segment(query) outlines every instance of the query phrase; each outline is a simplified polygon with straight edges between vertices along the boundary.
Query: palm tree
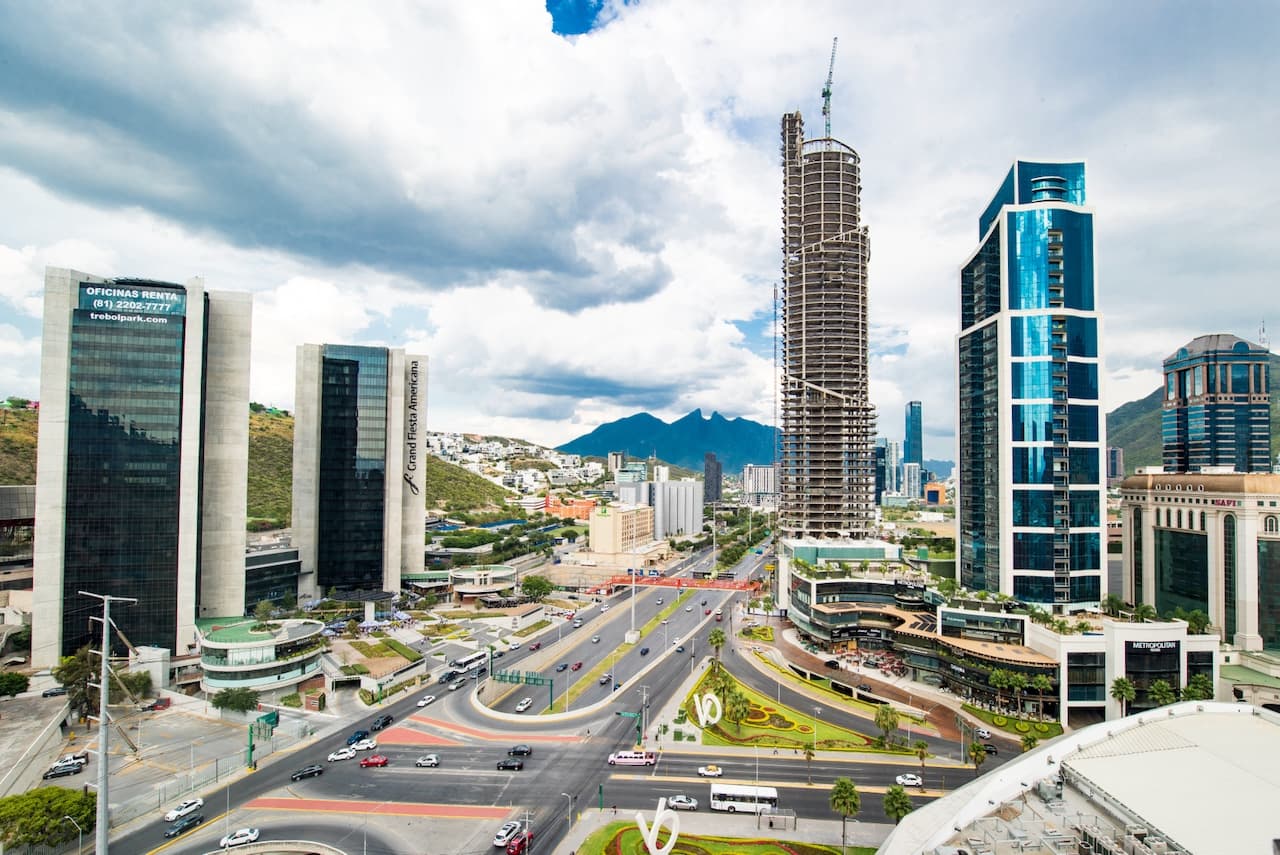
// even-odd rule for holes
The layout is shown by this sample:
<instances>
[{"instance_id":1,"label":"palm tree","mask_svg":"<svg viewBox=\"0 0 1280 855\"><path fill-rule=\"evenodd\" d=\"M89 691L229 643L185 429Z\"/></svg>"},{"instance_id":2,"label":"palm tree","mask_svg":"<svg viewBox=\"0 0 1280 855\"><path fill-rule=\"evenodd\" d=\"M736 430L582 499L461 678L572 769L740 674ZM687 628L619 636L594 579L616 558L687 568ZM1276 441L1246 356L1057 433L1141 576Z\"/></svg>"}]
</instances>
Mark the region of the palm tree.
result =
<instances>
[{"instance_id":1,"label":"palm tree","mask_svg":"<svg viewBox=\"0 0 1280 855\"><path fill-rule=\"evenodd\" d=\"M1009 672L1003 669L994 669L989 673L988 682L990 686L996 689L996 706L1002 708L1003 704L1002 690L1009 687Z\"/></svg>"},{"instance_id":2,"label":"palm tree","mask_svg":"<svg viewBox=\"0 0 1280 855\"><path fill-rule=\"evenodd\" d=\"M715 651L715 656L718 661L721 649L726 642L726 637L724 632L721 628L717 627L711 630L708 636L708 641Z\"/></svg>"},{"instance_id":3,"label":"palm tree","mask_svg":"<svg viewBox=\"0 0 1280 855\"><path fill-rule=\"evenodd\" d=\"M921 779L923 783L925 768L925 764L929 751L929 744L923 740L915 740L913 747L914 752L920 761L921 767Z\"/></svg>"},{"instance_id":4,"label":"palm tree","mask_svg":"<svg viewBox=\"0 0 1280 855\"><path fill-rule=\"evenodd\" d=\"M899 716L896 710L889 704L882 704L877 707L875 718L875 724L882 732L883 743L887 748L890 737L899 727Z\"/></svg>"},{"instance_id":5,"label":"palm tree","mask_svg":"<svg viewBox=\"0 0 1280 855\"><path fill-rule=\"evenodd\" d=\"M1182 696L1184 700L1212 700L1215 694L1212 679L1206 674L1201 673L1192 676L1183 691Z\"/></svg>"},{"instance_id":6,"label":"palm tree","mask_svg":"<svg viewBox=\"0 0 1280 855\"><path fill-rule=\"evenodd\" d=\"M1022 717L1021 696L1029 682L1028 678L1025 674L1018 672L1012 672L1007 676L1008 687L1014 692L1017 715Z\"/></svg>"},{"instance_id":7,"label":"palm tree","mask_svg":"<svg viewBox=\"0 0 1280 855\"><path fill-rule=\"evenodd\" d=\"M1127 714L1127 706L1136 698L1136 689L1132 681L1122 676L1115 678L1111 686L1110 693L1112 698L1121 702L1122 708L1122 716Z\"/></svg>"},{"instance_id":8,"label":"palm tree","mask_svg":"<svg viewBox=\"0 0 1280 855\"><path fill-rule=\"evenodd\" d=\"M1113 617L1117 616L1124 605L1123 599L1119 596L1115 594L1108 594L1101 602L1101 610L1106 614Z\"/></svg>"},{"instance_id":9,"label":"palm tree","mask_svg":"<svg viewBox=\"0 0 1280 855\"><path fill-rule=\"evenodd\" d=\"M885 815L893 819L895 825L899 823L902 818L915 809L910 797L902 786L895 784L886 790L883 801Z\"/></svg>"},{"instance_id":10,"label":"palm tree","mask_svg":"<svg viewBox=\"0 0 1280 855\"><path fill-rule=\"evenodd\" d=\"M982 743L975 741L970 744L968 753L969 757L975 768L975 778L978 776L980 767L987 757L987 753L985 748Z\"/></svg>"},{"instance_id":11,"label":"palm tree","mask_svg":"<svg viewBox=\"0 0 1280 855\"><path fill-rule=\"evenodd\" d=\"M1132 618L1134 622L1150 622L1156 619L1158 614L1154 606L1147 603L1137 605L1133 612Z\"/></svg>"},{"instance_id":12,"label":"palm tree","mask_svg":"<svg viewBox=\"0 0 1280 855\"><path fill-rule=\"evenodd\" d=\"M841 777L834 781L829 798L830 808L842 816L842 852L846 850L847 842L846 830L848 817L855 815L860 811L860 795L855 785L849 778Z\"/></svg>"},{"instance_id":13,"label":"palm tree","mask_svg":"<svg viewBox=\"0 0 1280 855\"><path fill-rule=\"evenodd\" d=\"M815 755L813 745L809 743L804 743L803 754L807 768L808 783L812 785L811 768L811 763Z\"/></svg>"},{"instance_id":14,"label":"palm tree","mask_svg":"<svg viewBox=\"0 0 1280 855\"><path fill-rule=\"evenodd\" d=\"M1032 734L1029 733L1022 736L1021 741L1021 746L1024 753L1033 750L1038 744L1038 738Z\"/></svg>"},{"instance_id":15,"label":"palm tree","mask_svg":"<svg viewBox=\"0 0 1280 855\"><path fill-rule=\"evenodd\" d=\"M1148 697L1157 707L1164 706L1174 703L1177 699L1177 694L1169 682L1163 679L1157 679L1150 686L1148 692Z\"/></svg>"},{"instance_id":16,"label":"palm tree","mask_svg":"<svg viewBox=\"0 0 1280 855\"><path fill-rule=\"evenodd\" d=\"M1185 620L1188 622L1188 633L1195 635L1201 635L1206 633L1211 623L1209 616L1203 611L1199 609L1195 609L1187 613Z\"/></svg>"},{"instance_id":17,"label":"palm tree","mask_svg":"<svg viewBox=\"0 0 1280 855\"><path fill-rule=\"evenodd\" d=\"M735 724L740 734L741 728L741 723L750 713L750 702L747 696L741 691L735 688L730 690L725 702L724 717Z\"/></svg>"},{"instance_id":18,"label":"palm tree","mask_svg":"<svg viewBox=\"0 0 1280 855\"><path fill-rule=\"evenodd\" d=\"M1053 688L1053 683L1051 679L1048 675L1042 673L1034 676L1031 681L1031 686L1037 691L1038 699L1038 715L1043 719L1044 696Z\"/></svg>"}]
</instances>

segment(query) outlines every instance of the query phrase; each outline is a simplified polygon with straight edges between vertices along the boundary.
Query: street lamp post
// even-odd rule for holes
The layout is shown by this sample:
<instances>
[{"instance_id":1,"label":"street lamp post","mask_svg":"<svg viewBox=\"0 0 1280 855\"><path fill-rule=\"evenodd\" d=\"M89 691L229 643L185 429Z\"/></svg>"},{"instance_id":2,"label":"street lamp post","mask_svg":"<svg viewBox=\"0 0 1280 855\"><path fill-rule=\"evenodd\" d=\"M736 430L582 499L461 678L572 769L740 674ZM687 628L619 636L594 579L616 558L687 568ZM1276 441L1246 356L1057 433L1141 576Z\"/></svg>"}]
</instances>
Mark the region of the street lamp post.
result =
<instances>
[{"instance_id":1,"label":"street lamp post","mask_svg":"<svg viewBox=\"0 0 1280 855\"><path fill-rule=\"evenodd\" d=\"M78 834L77 855L80 855L83 849L83 830L77 821L68 815L64 815L63 819L71 822L77 829Z\"/></svg>"},{"instance_id":2,"label":"street lamp post","mask_svg":"<svg viewBox=\"0 0 1280 855\"><path fill-rule=\"evenodd\" d=\"M817 727L816 720L820 715L821 707L815 705L814 710L813 731L813 751L816 756L816 749Z\"/></svg>"},{"instance_id":3,"label":"street lamp post","mask_svg":"<svg viewBox=\"0 0 1280 855\"><path fill-rule=\"evenodd\" d=\"M571 830L573 822L573 808L575 797L567 793L562 793L560 794L569 800L568 826Z\"/></svg>"}]
</instances>

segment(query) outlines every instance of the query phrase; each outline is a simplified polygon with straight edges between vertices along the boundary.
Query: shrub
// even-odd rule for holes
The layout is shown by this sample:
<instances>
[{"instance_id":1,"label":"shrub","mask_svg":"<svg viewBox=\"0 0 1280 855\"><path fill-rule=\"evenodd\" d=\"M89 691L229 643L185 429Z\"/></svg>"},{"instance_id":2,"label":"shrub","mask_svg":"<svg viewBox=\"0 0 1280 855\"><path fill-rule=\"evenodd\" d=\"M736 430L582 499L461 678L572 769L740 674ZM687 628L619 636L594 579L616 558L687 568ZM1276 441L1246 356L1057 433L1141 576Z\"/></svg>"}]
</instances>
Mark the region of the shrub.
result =
<instances>
[{"instance_id":1,"label":"shrub","mask_svg":"<svg viewBox=\"0 0 1280 855\"><path fill-rule=\"evenodd\" d=\"M1019 719L1014 726L1015 730L1021 733L1029 733L1031 728L1030 723Z\"/></svg>"},{"instance_id":2,"label":"shrub","mask_svg":"<svg viewBox=\"0 0 1280 855\"><path fill-rule=\"evenodd\" d=\"M1000 727L1005 727L1009 724L1008 717L998 714L993 716L992 721L995 726Z\"/></svg>"},{"instance_id":3,"label":"shrub","mask_svg":"<svg viewBox=\"0 0 1280 855\"><path fill-rule=\"evenodd\" d=\"M283 706L294 708L302 708L302 701L301 697L298 693L294 693L281 697L278 702Z\"/></svg>"},{"instance_id":4,"label":"shrub","mask_svg":"<svg viewBox=\"0 0 1280 855\"><path fill-rule=\"evenodd\" d=\"M1045 734L1049 733L1051 729L1048 725L1042 722L1037 722L1034 726L1035 730L1040 733Z\"/></svg>"}]
</instances>

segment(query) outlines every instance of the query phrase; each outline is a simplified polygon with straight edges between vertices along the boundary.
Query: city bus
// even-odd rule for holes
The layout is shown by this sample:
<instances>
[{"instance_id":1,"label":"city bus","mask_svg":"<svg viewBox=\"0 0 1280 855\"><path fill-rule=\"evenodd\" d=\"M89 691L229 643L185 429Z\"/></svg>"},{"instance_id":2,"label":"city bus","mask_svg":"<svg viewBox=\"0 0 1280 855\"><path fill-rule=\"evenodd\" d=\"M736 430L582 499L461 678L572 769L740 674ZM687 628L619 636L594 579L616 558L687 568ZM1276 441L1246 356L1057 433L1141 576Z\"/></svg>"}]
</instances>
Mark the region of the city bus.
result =
<instances>
[{"instance_id":1,"label":"city bus","mask_svg":"<svg viewBox=\"0 0 1280 855\"><path fill-rule=\"evenodd\" d=\"M760 813L776 809L778 802L777 788L756 786L714 783L711 787L709 804L711 809L732 812Z\"/></svg>"},{"instance_id":2,"label":"city bus","mask_svg":"<svg viewBox=\"0 0 1280 855\"><path fill-rule=\"evenodd\" d=\"M468 671L473 668L483 664L487 664L489 655L489 650L480 650L466 656L457 658L449 663L450 667L463 671Z\"/></svg>"}]
</instances>

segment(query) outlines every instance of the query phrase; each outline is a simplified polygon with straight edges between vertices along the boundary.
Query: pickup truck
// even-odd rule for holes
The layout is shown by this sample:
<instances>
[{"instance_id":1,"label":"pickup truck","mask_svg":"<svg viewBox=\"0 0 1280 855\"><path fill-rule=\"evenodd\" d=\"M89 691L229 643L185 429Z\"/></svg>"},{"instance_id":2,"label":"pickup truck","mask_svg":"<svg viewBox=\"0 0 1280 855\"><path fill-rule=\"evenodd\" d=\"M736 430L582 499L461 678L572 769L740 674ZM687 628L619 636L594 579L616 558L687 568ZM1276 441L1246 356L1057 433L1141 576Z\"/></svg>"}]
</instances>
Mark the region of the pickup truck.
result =
<instances>
[{"instance_id":1,"label":"pickup truck","mask_svg":"<svg viewBox=\"0 0 1280 855\"><path fill-rule=\"evenodd\" d=\"M83 767L88 763L88 750L82 750L78 752L65 755L61 757L52 765L55 766L67 764L74 764Z\"/></svg>"}]
</instances>

